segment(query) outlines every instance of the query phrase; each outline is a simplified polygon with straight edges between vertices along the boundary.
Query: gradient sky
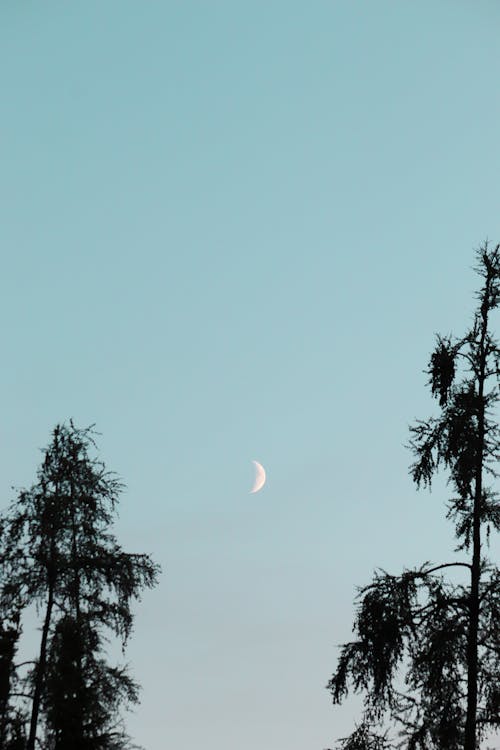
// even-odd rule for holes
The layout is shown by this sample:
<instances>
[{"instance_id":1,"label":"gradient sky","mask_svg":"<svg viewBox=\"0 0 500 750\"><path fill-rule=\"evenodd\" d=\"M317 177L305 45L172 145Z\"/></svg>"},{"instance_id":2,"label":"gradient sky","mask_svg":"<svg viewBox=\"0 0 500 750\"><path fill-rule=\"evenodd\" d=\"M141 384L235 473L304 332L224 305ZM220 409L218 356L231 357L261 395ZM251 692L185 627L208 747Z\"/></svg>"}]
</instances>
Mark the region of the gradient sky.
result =
<instances>
[{"instance_id":1,"label":"gradient sky","mask_svg":"<svg viewBox=\"0 0 500 750\"><path fill-rule=\"evenodd\" d=\"M354 729L359 700L334 708L325 686L335 667L339 644L351 639L355 586L369 583L375 566L397 574L403 567L454 559L453 529L445 519L445 481L417 494L408 475L408 424L435 411L423 375L437 332L461 334L470 321L479 280L472 270L475 249L487 238L500 242L500 96L499 3L449 0L410 2L178 1L86 0L82 2L1 0L0 9L0 301L2 328L0 483L3 508L15 497L10 487L30 485L54 424L73 417L78 427L96 423L102 459L127 483L115 531L125 551L148 553L164 568L159 585L134 606L137 620L126 658L142 687L141 704L126 720L129 733L148 750L321 750ZM268 481L262 492L250 496L254 458L266 466ZM491 559L500 563L499 540L492 539Z\"/></svg>"}]
</instances>

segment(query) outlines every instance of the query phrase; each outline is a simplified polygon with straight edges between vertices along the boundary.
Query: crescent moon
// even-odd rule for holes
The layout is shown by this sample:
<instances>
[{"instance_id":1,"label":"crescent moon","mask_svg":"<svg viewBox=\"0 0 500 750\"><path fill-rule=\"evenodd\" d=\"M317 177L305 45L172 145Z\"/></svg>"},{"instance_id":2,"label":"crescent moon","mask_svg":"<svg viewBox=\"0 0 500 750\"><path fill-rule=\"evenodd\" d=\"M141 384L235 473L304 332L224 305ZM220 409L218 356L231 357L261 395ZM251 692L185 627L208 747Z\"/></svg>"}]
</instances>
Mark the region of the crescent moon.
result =
<instances>
[{"instance_id":1,"label":"crescent moon","mask_svg":"<svg viewBox=\"0 0 500 750\"><path fill-rule=\"evenodd\" d=\"M264 485L266 480L266 473L262 465L258 461L253 460L253 464L255 465L256 473L255 477L254 484L249 494L257 493Z\"/></svg>"}]
</instances>

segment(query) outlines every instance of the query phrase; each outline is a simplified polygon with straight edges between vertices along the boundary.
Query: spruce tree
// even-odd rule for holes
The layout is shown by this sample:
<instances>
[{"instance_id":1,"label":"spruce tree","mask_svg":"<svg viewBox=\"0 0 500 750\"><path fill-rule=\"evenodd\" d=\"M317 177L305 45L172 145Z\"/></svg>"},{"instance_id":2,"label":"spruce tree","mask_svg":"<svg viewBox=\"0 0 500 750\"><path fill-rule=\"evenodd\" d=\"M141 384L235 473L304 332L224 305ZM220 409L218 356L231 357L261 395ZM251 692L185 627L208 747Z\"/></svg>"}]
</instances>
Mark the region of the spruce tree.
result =
<instances>
[{"instance_id":1,"label":"spruce tree","mask_svg":"<svg viewBox=\"0 0 500 750\"><path fill-rule=\"evenodd\" d=\"M438 399L440 416L418 421L411 428L410 447L416 458L410 469L415 485L431 487L432 478L442 467L446 469L455 495L447 503L447 518L454 522L458 545L454 551L465 554L463 559L432 565L428 563L397 576L378 570L371 584L359 589L357 613L353 629L358 639L342 646L337 668L328 685L335 704L345 699L350 687L365 694L363 717L354 734L340 741L341 750L380 750L395 746L411 750L476 750L487 732L500 728L500 571L483 555L485 531L488 545L491 531L500 531L500 501L486 478L497 478L496 464L500 455L500 433L493 409L499 399L500 351L491 331L490 313L500 305L500 245L490 248L486 242L478 251L476 269L483 280L471 329L460 339L438 336L427 370L432 396ZM459 567L467 572L468 584L458 586L445 581L444 570ZM386 722L399 729L397 746L391 743L381 729ZM405 690L397 688L405 668Z\"/></svg>"},{"instance_id":2,"label":"spruce tree","mask_svg":"<svg viewBox=\"0 0 500 750\"><path fill-rule=\"evenodd\" d=\"M125 553L109 531L123 484L91 453L95 446L93 429L78 429L71 423L55 427L35 483L29 490L22 490L3 521L5 528L3 547L4 559L10 560L11 572L9 583L25 606L35 603L38 611L43 610L40 646L34 667L24 679L24 690L31 700L27 750L35 750L36 741L48 750L60 750L64 748L112 750L128 747L129 741L122 728L116 729L120 722L119 710L122 704L138 702L138 686L129 676L126 668L111 667L102 656L103 629L121 638L123 654L134 623L129 602L139 598L142 588L156 585L159 568L147 555ZM46 732L40 737L40 718Z\"/></svg>"}]
</instances>

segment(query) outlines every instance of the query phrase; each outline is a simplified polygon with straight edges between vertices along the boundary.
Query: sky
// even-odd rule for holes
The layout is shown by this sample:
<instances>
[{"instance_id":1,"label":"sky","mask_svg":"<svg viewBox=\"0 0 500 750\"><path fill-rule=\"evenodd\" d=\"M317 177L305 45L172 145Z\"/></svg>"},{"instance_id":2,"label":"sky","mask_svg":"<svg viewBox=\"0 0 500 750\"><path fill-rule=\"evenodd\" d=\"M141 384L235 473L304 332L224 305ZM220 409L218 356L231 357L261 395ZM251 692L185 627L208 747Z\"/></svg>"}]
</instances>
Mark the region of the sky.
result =
<instances>
[{"instance_id":1,"label":"sky","mask_svg":"<svg viewBox=\"0 0 500 750\"><path fill-rule=\"evenodd\" d=\"M437 332L462 334L471 321L479 279L472 270L475 249L486 239L500 243L500 97L499 4L492 1L350 2L346 0L171 1L89 0L82 2L1 0L0 7L0 307L2 322L0 505L5 508L16 496L12 487L30 486L54 425L73 418L77 426L97 425L100 456L126 483L114 532L125 551L149 554L163 568L159 584L133 605L135 628L125 657L142 688L141 703L126 719L129 735L147 750L306 750L322 750L352 731L361 714L358 697L334 707L325 687L335 668L340 644L351 639L356 587L370 583L375 567L397 574L405 567L455 560L453 527L445 520L446 478L418 493L409 476L408 425L435 412L424 374ZM251 495L254 459L264 464L268 479L262 491ZM490 558L500 564L499 540L492 538Z\"/></svg>"}]
</instances>

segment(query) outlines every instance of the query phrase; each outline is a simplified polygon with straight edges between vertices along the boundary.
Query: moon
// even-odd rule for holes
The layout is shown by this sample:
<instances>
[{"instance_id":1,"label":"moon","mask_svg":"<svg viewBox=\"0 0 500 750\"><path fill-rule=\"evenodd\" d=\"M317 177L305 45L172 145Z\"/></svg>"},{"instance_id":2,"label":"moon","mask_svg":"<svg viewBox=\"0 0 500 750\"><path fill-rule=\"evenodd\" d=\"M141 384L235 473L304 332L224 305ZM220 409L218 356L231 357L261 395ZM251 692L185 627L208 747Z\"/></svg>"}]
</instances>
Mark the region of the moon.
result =
<instances>
[{"instance_id":1,"label":"moon","mask_svg":"<svg viewBox=\"0 0 500 750\"><path fill-rule=\"evenodd\" d=\"M261 490L265 483L266 479L266 473L262 465L258 461L253 460L253 464L255 465L256 473L255 477L254 484L250 492L250 494L256 493Z\"/></svg>"}]
</instances>

